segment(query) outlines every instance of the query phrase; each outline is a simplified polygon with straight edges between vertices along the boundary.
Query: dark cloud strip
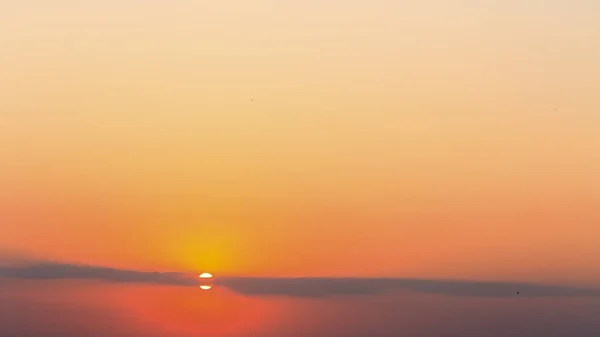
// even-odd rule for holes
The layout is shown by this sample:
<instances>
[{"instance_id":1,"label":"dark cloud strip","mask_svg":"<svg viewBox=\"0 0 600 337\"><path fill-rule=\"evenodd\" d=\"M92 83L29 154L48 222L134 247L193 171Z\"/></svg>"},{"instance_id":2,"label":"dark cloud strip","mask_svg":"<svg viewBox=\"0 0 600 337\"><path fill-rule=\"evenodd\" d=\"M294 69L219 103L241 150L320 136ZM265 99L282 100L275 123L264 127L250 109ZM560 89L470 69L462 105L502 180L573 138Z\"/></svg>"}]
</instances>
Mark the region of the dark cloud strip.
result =
<instances>
[{"instance_id":1,"label":"dark cloud strip","mask_svg":"<svg viewBox=\"0 0 600 337\"><path fill-rule=\"evenodd\" d=\"M402 291L472 297L600 297L600 289L504 282L488 282L389 278L274 278L225 277L213 279L214 284L247 296L282 296L316 298L336 296L354 296L379 294ZM125 283L146 283L181 286L198 286L201 282L192 276L179 273L146 272L99 267L54 263L43 263L23 266L0 266L0 278L41 280L62 279L83 279Z\"/></svg>"},{"instance_id":2,"label":"dark cloud strip","mask_svg":"<svg viewBox=\"0 0 600 337\"><path fill-rule=\"evenodd\" d=\"M54 263L41 263L39 264L20 266L0 267L0 277L16 279L48 280L69 279L81 279L98 280L110 282L133 283L149 283L169 285L195 285L196 281L180 273L144 272L109 268L93 266L77 265Z\"/></svg>"},{"instance_id":3,"label":"dark cloud strip","mask_svg":"<svg viewBox=\"0 0 600 337\"><path fill-rule=\"evenodd\" d=\"M236 292L248 295L260 295L265 296L272 295L302 297L324 297L346 295L370 295L401 291L471 297L593 297L600 296L600 289L581 288L562 286L550 286L524 283L439 280L384 278L225 278L218 280L217 284L222 285Z\"/></svg>"}]
</instances>

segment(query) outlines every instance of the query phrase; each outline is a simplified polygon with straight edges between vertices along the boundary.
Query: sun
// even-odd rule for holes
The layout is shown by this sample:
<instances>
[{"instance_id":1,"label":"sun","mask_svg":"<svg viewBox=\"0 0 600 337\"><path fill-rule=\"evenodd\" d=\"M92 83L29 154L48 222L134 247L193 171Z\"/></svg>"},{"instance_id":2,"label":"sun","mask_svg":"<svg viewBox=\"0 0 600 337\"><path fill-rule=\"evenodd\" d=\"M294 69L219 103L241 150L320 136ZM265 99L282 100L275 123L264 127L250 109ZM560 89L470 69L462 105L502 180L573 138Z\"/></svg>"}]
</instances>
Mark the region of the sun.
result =
<instances>
[{"instance_id":1,"label":"sun","mask_svg":"<svg viewBox=\"0 0 600 337\"><path fill-rule=\"evenodd\" d=\"M200 288L203 290L209 290L213 287L210 285L200 285Z\"/></svg>"},{"instance_id":2,"label":"sun","mask_svg":"<svg viewBox=\"0 0 600 337\"><path fill-rule=\"evenodd\" d=\"M212 278L213 276L212 274L204 272L205 273L200 274L199 277L199 278L206 279Z\"/></svg>"}]
</instances>

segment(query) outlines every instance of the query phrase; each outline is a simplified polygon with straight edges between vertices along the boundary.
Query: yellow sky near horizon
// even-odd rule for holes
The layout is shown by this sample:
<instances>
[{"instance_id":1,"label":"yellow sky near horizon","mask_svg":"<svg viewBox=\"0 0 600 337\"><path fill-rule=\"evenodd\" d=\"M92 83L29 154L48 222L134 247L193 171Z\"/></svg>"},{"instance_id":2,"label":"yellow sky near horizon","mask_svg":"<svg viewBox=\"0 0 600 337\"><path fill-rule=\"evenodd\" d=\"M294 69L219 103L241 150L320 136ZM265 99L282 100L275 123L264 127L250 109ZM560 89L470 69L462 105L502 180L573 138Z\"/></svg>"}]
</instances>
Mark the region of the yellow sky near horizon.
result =
<instances>
[{"instance_id":1,"label":"yellow sky near horizon","mask_svg":"<svg viewBox=\"0 0 600 337\"><path fill-rule=\"evenodd\" d=\"M208 270L214 273L277 275L384 275L599 283L600 177L600 37L599 4L594 1L440 1L240 1L115 1L91 2L0 1L0 248L34 253L45 258L136 268Z\"/></svg>"}]
</instances>

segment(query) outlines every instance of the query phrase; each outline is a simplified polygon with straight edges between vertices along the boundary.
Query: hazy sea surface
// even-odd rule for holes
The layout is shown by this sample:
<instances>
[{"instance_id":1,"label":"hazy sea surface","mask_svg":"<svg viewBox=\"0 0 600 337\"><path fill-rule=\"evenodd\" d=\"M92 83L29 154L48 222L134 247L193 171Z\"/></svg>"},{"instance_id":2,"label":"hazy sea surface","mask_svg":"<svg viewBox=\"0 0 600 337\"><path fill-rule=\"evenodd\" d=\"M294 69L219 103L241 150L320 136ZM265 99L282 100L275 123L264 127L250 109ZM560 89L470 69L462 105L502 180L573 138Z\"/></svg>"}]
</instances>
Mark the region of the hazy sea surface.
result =
<instances>
[{"instance_id":1,"label":"hazy sea surface","mask_svg":"<svg viewBox=\"0 0 600 337\"><path fill-rule=\"evenodd\" d=\"M532 298L526 297L496 298L417 294L404 292L393 294L331 297L325 298L304 298L277 296L243 296L219 286L204 291L198 287L107 283L92 281L60 281L0 280L0 337L39 337L152 336L162 337L185 336L305 336L310 337L341 336L383 336L430 337L445 336L510 337L531 336L556 337L600 337L600 298Z\"/></svg>"}]
</instances>

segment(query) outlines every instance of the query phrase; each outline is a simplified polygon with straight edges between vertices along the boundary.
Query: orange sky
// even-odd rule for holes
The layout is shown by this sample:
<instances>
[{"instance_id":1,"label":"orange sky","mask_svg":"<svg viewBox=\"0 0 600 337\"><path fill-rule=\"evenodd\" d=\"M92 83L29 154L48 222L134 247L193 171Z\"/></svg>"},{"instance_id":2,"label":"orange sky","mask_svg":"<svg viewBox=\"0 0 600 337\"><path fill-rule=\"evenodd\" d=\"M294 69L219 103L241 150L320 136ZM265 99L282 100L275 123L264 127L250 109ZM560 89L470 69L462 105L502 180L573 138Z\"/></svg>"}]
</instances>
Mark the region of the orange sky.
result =
<instances>
[{"instance_id":1,"label":"orange sky","mask_svg":"<svg viewBox=\"0 0 600 337\"><path fill-rule=\"evenodd\" d=\"M214 273L265 275L379 275L524 280L600 284L600 103L600 24L595 15L600 9L596 1L527 2L513 0L465 7L438 0L393 3L389 1L175 1L118 1L90 2L0 1L0 251L12 251L44 258L141 269L208 270Z\"/></svg>"}]
</instances>

